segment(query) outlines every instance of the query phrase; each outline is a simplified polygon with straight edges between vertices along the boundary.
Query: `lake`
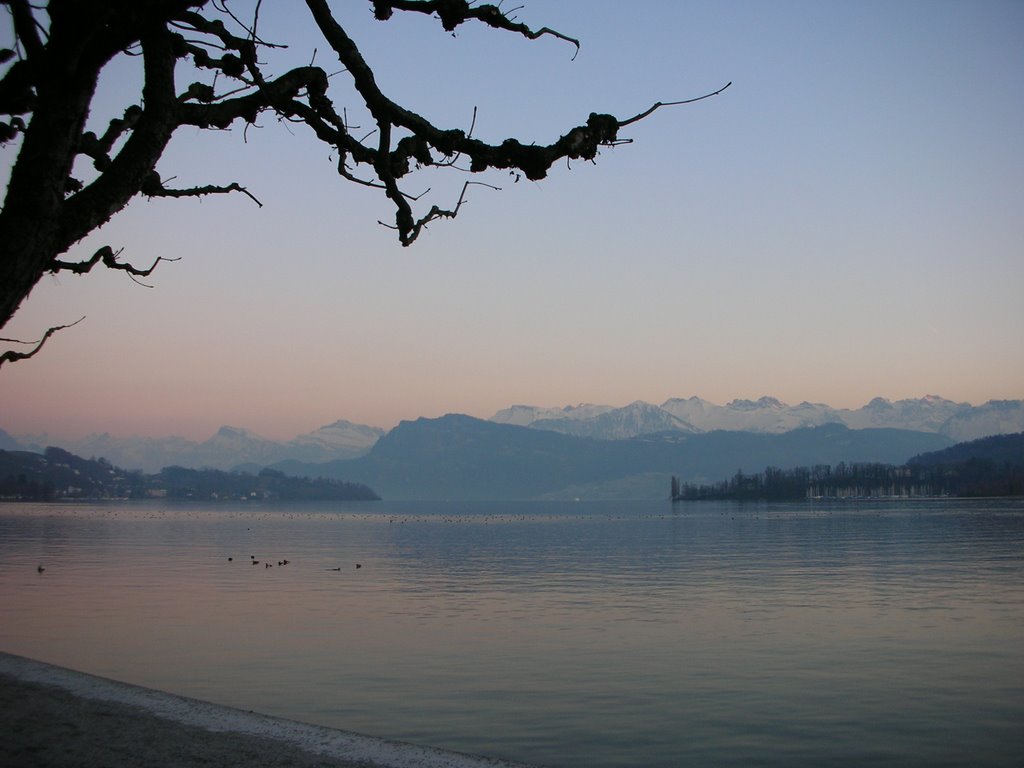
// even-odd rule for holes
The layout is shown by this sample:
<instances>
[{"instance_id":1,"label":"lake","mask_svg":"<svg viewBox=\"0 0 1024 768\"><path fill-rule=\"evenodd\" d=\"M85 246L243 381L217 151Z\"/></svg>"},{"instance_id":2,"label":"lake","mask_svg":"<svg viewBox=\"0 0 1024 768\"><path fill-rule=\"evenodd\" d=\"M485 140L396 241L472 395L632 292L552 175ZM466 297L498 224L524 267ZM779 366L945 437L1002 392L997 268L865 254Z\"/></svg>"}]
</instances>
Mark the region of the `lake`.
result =
<instances>
[{"instance_id":1,"label":"lake","mask_svg":"<svg viewBox=\"0 0 1024 768\"><path fill-rule=\"evenodd\" d=\"M558 768L701 765L734 766L1019 766L1024 752L1024 500L904 500L897 501L773 504L618 502L231 504L110 503L96 504L0 504L0 649L102 676L268 714L390 738Z\"/></svg>"}]
</instances>

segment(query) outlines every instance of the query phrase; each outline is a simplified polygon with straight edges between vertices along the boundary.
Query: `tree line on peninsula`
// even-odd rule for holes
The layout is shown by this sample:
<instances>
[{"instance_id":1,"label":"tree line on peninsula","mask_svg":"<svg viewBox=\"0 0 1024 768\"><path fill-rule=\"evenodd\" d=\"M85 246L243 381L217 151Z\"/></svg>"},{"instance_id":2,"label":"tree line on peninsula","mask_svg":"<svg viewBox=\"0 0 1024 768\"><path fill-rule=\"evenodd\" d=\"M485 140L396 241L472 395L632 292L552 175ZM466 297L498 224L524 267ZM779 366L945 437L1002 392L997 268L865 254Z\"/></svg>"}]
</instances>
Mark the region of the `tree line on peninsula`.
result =
<instances>
[{"instance_id":1,"label":"tree line on peninsula","mask_svg":"<svg viewBox=\"0 0 1024 768\"><path fill-rule=\"evenodd\" d=\"M731 478L710 484L683 483L674 475L671 481L672 501L733 500L789 501L807 498L874 498L897 497L999 497L1024 495L1024 432L986 438L956 445L944 450L919 455L900 466L876 462L840 463L834 467L826 464L789 468L767 467L764 471L751 474L738 470Z\"/></svg>"}]
</instances>

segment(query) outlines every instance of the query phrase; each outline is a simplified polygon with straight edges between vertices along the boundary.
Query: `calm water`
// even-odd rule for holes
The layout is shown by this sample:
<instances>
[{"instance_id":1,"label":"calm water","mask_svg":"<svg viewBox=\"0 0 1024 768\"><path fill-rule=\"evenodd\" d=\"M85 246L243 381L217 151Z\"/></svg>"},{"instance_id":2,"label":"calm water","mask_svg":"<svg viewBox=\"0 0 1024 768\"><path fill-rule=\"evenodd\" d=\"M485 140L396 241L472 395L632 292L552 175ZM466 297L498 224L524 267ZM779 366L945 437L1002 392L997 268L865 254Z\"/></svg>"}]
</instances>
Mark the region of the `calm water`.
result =
<instances>
[{"instance_id":1,"label":"calm water","mask_svg":"<svg viewBox=\"0 0 1024 768\"><path fill-rule=\"evenodd\" d=\"M275 506L177 506L165 504L0 505L0 649L113 678L252 710L376 735L552 766L807 765L1022 765L1024 760L1024 500L771 505L632 503L395 504Z\"/></svg>"}]
</instances>

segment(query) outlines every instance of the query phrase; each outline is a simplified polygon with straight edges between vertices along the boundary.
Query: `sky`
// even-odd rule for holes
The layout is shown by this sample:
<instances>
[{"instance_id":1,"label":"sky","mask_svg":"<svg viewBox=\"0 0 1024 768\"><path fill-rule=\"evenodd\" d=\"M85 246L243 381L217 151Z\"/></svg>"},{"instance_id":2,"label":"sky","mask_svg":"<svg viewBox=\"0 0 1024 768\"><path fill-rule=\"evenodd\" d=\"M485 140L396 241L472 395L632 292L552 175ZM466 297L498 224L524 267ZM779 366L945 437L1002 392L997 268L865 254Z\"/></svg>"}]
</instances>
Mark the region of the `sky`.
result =
<instances>
[{"instance_id":1,"label":"sky","mask_svg":"<svg viewBox=\"0 0 1024 768\"><path fill-rule=\"evenodd\" d=\"M478 139L551 142L596 111L627 119L657 102L691 98L733 83L723 94L695 104L663 109L622 131L633 143L603 150L595 163L559 163L540 183L496 173L477 179L502 188L473 187L458 219L434 223L410 249L378 221L394 217L382 194L339 178L330 151L302 128L264 116L258 128L212 133L181 128L157 169L183 186L238 181L260 198L262 209L241 194L193 200L137 200L68 255L83 258L108 243L136 264L169 257L142 288L119 272L45 278L1 335L32 340L54 324L86 321L53 337L37 358L0 368L0 427L11 433L77 437L96 432L205 439L226 423L275 439L287 439L340 419L389 428L404 420L456 412L487 418L508 405L625 404L696 395L716 403L765 395L856 409L877 395L897 400L933 394L972 403L1024 397L1024 8L1019 1L812 2L528 0L517 18L581 39L581 50L549 36L534 41L474 24L452 36L426 16L399 13L387 24L373 20L368 2L331 3L389 97L445 127L474 127ZM313 60L333 73L339 69L298 3L264 2L259 16L262 36L290 46L268 57L275 72ZM96 127L120 112L138 88L136 60L112 64L93 108ZM465 174L410 176L405 189L443 207L454 204ZM357 124L364 116L342 73L332 76L332 97ZM0 18L0 45L10 45L10 25ZM14 157L0 149L3 177Z\"/></svg>"}]
</instances>

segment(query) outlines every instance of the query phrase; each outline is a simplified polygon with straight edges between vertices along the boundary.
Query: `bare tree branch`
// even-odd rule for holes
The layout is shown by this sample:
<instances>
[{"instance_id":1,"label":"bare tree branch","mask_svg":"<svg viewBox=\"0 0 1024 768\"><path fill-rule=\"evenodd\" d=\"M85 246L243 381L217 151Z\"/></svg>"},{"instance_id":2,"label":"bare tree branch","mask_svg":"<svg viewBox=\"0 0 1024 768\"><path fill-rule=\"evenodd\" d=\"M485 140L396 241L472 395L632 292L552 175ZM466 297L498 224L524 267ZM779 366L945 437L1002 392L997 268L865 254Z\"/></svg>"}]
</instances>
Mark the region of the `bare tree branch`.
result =
<instances>
[{"instance_id":1,"label":"bare tree branch","mask_svg":"<svg viewBox=\"0 0 1024 768\"><path fill-rule=\"evenodd\" d=\"M184 189L176 189L164 187L158 174L154 171L143 184L140 191L144 195L150 197L165 197L172 198L197 197L214 194L225 194L233 192L241 192L262 208L263 204L246 188L235 182L225 185L207 185Z\"/></svg>"},{"instance_id":2,"label":"bare tree branch","mask_svg":"<svg viewBox=\"0 0 1024 768\"><path fill-rule=\"evenodd\" d=\"M451 209L441 209L438 205L433 205L427 214L412 224L407 234L401 234L403 245L409 245L416 240L423 228L432 221L442 218L455 218L462 205L466 202L465 198L468 187L472 185L487 187L496 191L500 191L499 187L482 182L466 181L455 206ZM379 220L380 224L391 229L397 229L399 227L388 225Z\"/></svg>"},{"instance_id":3,"label":"bare tree branch","mask_svg":"<svg viewBox=\"0 0 1024 768\"><path fill-rule=\"evenodd\" d=\"M164 29L142 39L145 78L142 95L144 106L123 146L98 178L79 192L68 198L59 217L59 236L63 251L109 219L115 213L120 210L138 193L159 160L178 125L178 106L174 91L175 54L171 34Z\"/></svg>"},{"instance_id":4,"label":"bare tree branch","mask_svg":"<svg viewBox=\"0 0 1024 768\"><path fill-rule=\"evenodd\" d=\"M472 19L479 21L494 28L518 33L534 41L545 34L573 44L576 50L573 60L580 50L580 44L578 40L546 27L534 30L525 24L515 22L497 6L490 4L474 6L467 0L373 0L375 18L385 21L391 18L394 10L409 11L437 15L446 31L452 32L460 25Z\"/></svg>"},{"instance_id":5,"label":"bare tree branch","mask_svg":"<svg viewBox=\"0 0 1024 768\"><path fill-rule=\"evenodd\" d=\"M3 0L10 8L17 39L23 48L26 59L35 59L43 53L43 42L40 36L36 20L33 15L31 6L28 0Z\"/></svg>"},{"instance_id":6,"label":"bare tree branch","mask_svg":"<svg viewBox=\"0 0 1024 768\"><path fill-rule=\"evenodd\" d=\"M146 277L150 275L161 261L177 262L181 258L159 257L146 269L140 269L126 262L117 261L123 249L113 250L108 244L98 249L88 261L80 262L67 262L55 259L51 264L49 271L53 273L67 271L76 274L85 274L89 272L99 263L110 269L125 271L136 282L146 287L153 287L134 279L138 277Z\"/></svg>"},{"instance_id":7,"label":"bare tree branch","mask_svg":"<svg viewBox=\"0 0 1024 768\"><path fill-rule=\"evenodd\" d=\"M31 345L35 345L32 349L26 352L19 352L12 350L8 350L0 354L0 366L9 363L31 358L37 354L54 334L60 331L74 326L86 319L84 316L78 320L69 324L50 327L38 341L30 342L26 342L14 339L0 338L0 342L7 343Z\"/></svg>"}]
</instances>

